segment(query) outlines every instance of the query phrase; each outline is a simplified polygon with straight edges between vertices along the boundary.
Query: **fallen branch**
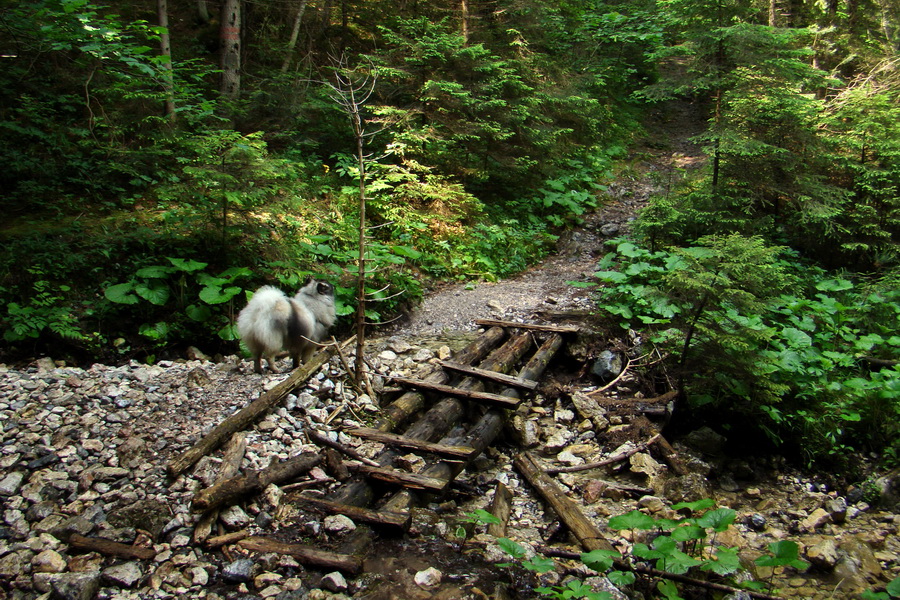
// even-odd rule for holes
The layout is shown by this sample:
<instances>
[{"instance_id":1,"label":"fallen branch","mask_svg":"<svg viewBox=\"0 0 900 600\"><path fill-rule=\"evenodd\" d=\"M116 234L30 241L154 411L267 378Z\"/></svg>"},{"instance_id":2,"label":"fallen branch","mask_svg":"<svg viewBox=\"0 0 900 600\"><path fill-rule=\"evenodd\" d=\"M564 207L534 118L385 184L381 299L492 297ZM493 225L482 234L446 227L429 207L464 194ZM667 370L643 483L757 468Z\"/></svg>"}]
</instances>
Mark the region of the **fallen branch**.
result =
<instances>
[{"instance_id":1,"label":"fallen branch","mask_svg":"<svg viewBox=\"0 0 900 600\"><path fill-rule=\"evenodd\" d=\"M214 549L229 544L233 544L249 537L251 533L246 529L241 530L213 537L207 538L205 545L208 549Z\"/></svg>"},{"instance_id":2,"label":"fallen branch","mask_svg":"<svg viewBox=\"0 0 900 600\"><path fill-rule=\"evenodd\" d=\"M446 395L463 398L478 402L486 403L505 408L516 408L521 399L486 392L463 389L457 387L429 382L428 381L397 376L390 378L396 382L405 385L437 392Z\"/></svg>"},{"instance_id":3,"label":"fallen branch","mask_svg":"<svg viewBox=\"0 0 900 600\"><path fill-rule=\"evenodd\" d=\"M478 453L476 449L466 446L435 443L384 432L368 428L352 428L345 430L346 434L355 436L389 445L438 455L455 459L468 460ZM380 466L374 460L370 466Z\"/></svg>"},{"instance_id":4,"label":"fallen branch","mask_svg":"<svg viewBox=\"0 0 900 600\"><path fill-rule=\"evenodd\" d=\"M482 379L486 379L513 387L523 388L529 390L534 390L538 387L538 382L533 380L529 380L500 373L469 366L450 361L441 360L438 363L441 367L468 375L477 377Z\"/></svg>"},{"instance_id":5,"label":"fallen branch","mask_svg":"<svg viewBox=\"0 0 900 600\"><path fill-rule=\"evenodd\" d=\"M197 493L193 500L193 506L195 510L208 510L221 506L230 504L242 496L263 490L270 484L288 481L310 470L322 462L323 456L319 454L301 454L282 462L273 464L264 469L255 471L217 483L210 487Z\"/></svg>"},{"instance_id":6,"label":"fallen branch","mask_svg":"<svg viewBox=\"0 0 900 600\"><path fill-rule=\"evenodd\" d=\"M336 441L333 441L324 434L314 429L308 429L307 432L309 439L317 443L334 449L344 454L349 457L359 461L370 466L377 467L381 466L378 462L363 456L354 450Z\"/></svg>"},{"instance_id":7,"label":"fallen branch","mask_svg":"<svg viewBox=\"0 0 900 600\"><path fill-rule=\"evenodd\" d=\"M642 451L647 449L650 445L656 443L662 436L658 434L649 439L649 440L601 461L566 467L561 467L549 468L544 470L547 474L568 473L589 470L620 462Z\"/></svg>"},{"instance_id":8,"label":"fallen branch","mask_svg":"<svg viewBox=\"0 0 900 600\"><path fill-rule=\"evenodd\" d=\"M353 556L321 550L308 546L281 542L267 538L253 536L240 541L238 545L243 549L263 553L273 553L291 556L303 564L309 564L343 571L355 575L362 571L362 560Z\"/></svg>"},{"instance_id":9,"label":"fallen branch","mask_svg":"<svg viewBox=\"0 0 900 600\"><path fill-rule=\"evenodd\" d=\"M125 544L102 538L91 538L76 534L72 534L69 539L69 543L70 547L75 549L93 552L97 552L106 556L112 556L127 559L149 560L156 556L156 551L152 548Z\"/></svg>"},{"instance_id":10,"label":"fallen branch","mask_svg":"<svg viewBox=\"0 0 900 600\"><path fill-rule=\"evenodd\" d=\"M313 355L308 362L293 371L290 376L247 406L224 420L192 447L169 463L167 470L170 476L175 478L192 466L201 458L217 448L234 433L244 429L283 400L290 393L298 387L331 358L337 346L329 346L328 348Z\"/></svg>"}]
</instances>

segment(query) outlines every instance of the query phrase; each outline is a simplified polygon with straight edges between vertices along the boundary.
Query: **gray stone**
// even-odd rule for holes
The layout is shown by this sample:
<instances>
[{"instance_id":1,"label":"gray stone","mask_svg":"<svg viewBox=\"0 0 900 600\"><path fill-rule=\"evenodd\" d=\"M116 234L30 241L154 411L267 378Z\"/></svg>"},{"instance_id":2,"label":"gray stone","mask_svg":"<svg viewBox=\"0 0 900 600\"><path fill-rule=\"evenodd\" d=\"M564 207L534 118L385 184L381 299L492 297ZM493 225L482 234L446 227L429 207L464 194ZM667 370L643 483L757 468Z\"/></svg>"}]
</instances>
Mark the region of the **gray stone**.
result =
<instances>
[{"instance_id":1,"label":"gray stone","mask_svg":"<svg viewBox=\"0 0 900 600\"><path fill-rule=\"evenodd\" d=\"M623 368L623 359L621 354L613 352L609 350L604 350L598 356L592 366L591 371L594 375L601 379L601 381L607 382L612 380L620 374Z\"/></svg>"},{"instance_id":2,"label":"gray stone","mask_svg":"<svg viewBox=\"0 0 900 600\"><path fill-rule=\"evenodd\" d=\"M341 592L346 591L348 587L347 582L343 575L339 572L335 571L324 576L321 580L320 586L332 592Z\"/></svg>"},{"instance_id":3,"label":"gray stone","mask_svg":"<svg viewBox=\"0 0 900 600\"><path fill-rule=\"evenodd\" d=\"M426 569L418 572L414 575L414 580L417 585L427 590L435 587L440 584L443 574L437 569L433 567L430 567Z\"/></svg>"},{"instance_id":4,"label":"gray stone","mask_svg":"<svg viewBox=\"0 0 900 600\"><path fill-rule=\"evenodd\" d=\"M251 559L239 559L232 562L225 567L222 572L222 577L224 581L231 583L244 583L249 582L252 578L252 574L255 564Z\"/></svg>"},{"instance_id":5,"label":"gray stone","mask_svg":"<svg viewBox=\"0 0 900 600\"><path fill-rule=\"evenodd\" d=\"M323 525L326 531L333 534L340 534L349 532L356 529L355 523L349 518L344 515L330 515L324 519Z\"/></svg>"},{"instance_id":6,"label":"gray stone","mask_svg":"<svg viewBox=\"0 0 900 600\"><path fill-rule=\"evenodd\" d=\"M55 598L61 600L91 600L100 588L100 571L92 571L90 572L62 573L52 575L49 579L50 587Z\"/></svg>"},{"instance_id":7,"label":"gray stone","mask_svg":"<svg viewBox=\"0 0 900 600\"><path fill-rule=\"evenodd\" d=\"M226 509L221 511L219 517L223 524L230 530L237 530L249 525L251 519L243 509L236 505L232 505Z\"/></svg>"},{"instance_id":8,"label":"gray stone","mask_svg":"<svg viewBox=\"0 0 900 600\"><path fill-rule=\"evenodd\" d=\"M16 494L24 481L26 474L23 472L16 471L8 474L0 482L0 496L11 496Z\"/></svg>"},{"instance_id":9,"label":"gray stone","mask_svg":"<svg viewBox=\"0 0 900 600\"><path fill-rule=\"evenodd\" d=\"M141 579L143 575L142 567L140 563L133 561L112 566L103 570L102 575L103 581L111 585L128 588L134 587Z\"/></svg>"},{"instance_id":10,"label":"gray stone","mask_svg":"<svg viewBox=\"0 0 900 600\"><path fill-rule=\"evenodd\" d=\"M842 497L834 497L825 501L823 507L830 515L832 522L837 523L842 523L846 522L848 506L846 499Z\"/></svg>"}]
</instances>

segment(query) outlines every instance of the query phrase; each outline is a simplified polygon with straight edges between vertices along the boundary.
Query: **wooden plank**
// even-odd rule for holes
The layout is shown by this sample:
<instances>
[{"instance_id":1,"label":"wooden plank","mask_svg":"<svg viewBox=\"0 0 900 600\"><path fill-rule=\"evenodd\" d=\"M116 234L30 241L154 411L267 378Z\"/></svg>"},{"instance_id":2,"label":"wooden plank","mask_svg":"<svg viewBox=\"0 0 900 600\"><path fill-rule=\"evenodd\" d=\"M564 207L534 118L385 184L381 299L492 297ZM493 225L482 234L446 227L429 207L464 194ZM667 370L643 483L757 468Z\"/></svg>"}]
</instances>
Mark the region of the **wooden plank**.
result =
<instances>
[{"instance_id":1,"label":"wooden plank","mask_svg":"<svg viewBox=\"0 0 900 600\"><path fill-rule=\"evenodd\" d=\"M392 380L404 385L437 392L449 396L461 397L472 401L481 402L512 409L516 408L521 401L521 399L490 393L459 388L447 385L441 384L416 379L401 377L392 377Z\"/></svg>"},{"instance_id":2,"label":"wooden plank","mask_svg":"<svg viewBox=\"0 0 900 600\"><path fill-rule=\"evenodd\" d=\"M430 442L423 440L415 439L400 435L382 432L372 428L351 428L344 430L344 433L389 445L404 448L435 454L442 456L467 460L477 453L475 449L467 446L451 445Z\"/></svg>"},{"instance_id":3,"label":"wooden plank","mask_svg":"<svg viewBox=\"0 0 900 600\"><path fill-rule=\"evenodd\" d=\"M323 499L310 497L297 494L289 496L288 501L306 505L333 514L342 514L357 522L388 526L406 529L410 518L409 514L390 511L380 511L344 504Z\"/></svg>"},{"instance_id":4,"label":"wooden plank","mask_svg":"<svg viewBox=\"0 0 900 600\"><path fill-rule=\"evenodd\" d=\"M354 575L362 572L362 560L356 557L322 550L310 546L282 542L268 538L253 536L240 541L237 545L247 550L263 553L273 553L291 556L300 562L306 564L340 570Z\"/></svg>"},{"instance_id":5,"label":"wooden plank","mask_svg":"<svg viewBox=\"0 0 900 600\"><path fill-rule=\"evenodd\" d=\"M580 333L580 328L576 326L559 326L539 324L523 323L507 321L486 319L478 319L474 322L479 326L500 327L526 329L556 333Z\"/></svg>"},{"instance_id":6,"label":"wooden plank","mask_svg":"<svg viewBox=\"0 0 900 600\"><path fill-rule=\"evenodd\" d=\"M488 525L487 533L496 538L507 536L507 527L512 508L511 504L513 495L511 490L502 482L498 482L494 494L491 505L490 513L498 519L500 523L492 523Z\"/></svg>"},{"instance_id":7,"label":"wooden plank","mask_svg":"<svg viewBox=\"0 0 900 600\"><path fill-rule=\"evenodd\" d=\"M351 467L361 473L377 480L411 489L429 491L439 493L443 493L449 485L449 481L435 478L413 473L386 468L379 468L362 465Z\"/></svg>"},{"instance_id":8,"label":"wooden plank","mask_svg":"<svg viewBox=\"0 0 900 600\"><path fill-rule=\"evenodd\" d=\"M525 452L518 455L514 460L514 466L543 497L569 529L577 538L587 552L596 549L615 550L592 520L586 517L574 501L567 497L562 490L551 477L547 475L537 463L530 453Z\"/></svg>"},{"instance_id":9,"label":"wooden plank","mask_svg":"<svg viewBox=\"0 0 900 600\"><path fill-rule=\"evenodd\" d=\"M482 369L476 367L472 367L449 361L439 361L439 364L444 368L468 375L477 377L510 386L531 390L535 390L538 386L538 382Z\"/></svg>"}]
</instances>

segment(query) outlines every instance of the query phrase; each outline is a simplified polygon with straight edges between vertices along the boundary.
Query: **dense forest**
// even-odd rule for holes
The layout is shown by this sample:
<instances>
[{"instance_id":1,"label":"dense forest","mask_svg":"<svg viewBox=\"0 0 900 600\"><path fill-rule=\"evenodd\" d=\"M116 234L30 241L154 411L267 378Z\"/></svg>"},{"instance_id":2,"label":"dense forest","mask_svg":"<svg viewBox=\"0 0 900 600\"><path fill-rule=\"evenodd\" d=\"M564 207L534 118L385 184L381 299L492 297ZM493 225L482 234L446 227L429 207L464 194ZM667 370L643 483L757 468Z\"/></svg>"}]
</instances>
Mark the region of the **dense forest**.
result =
<instances>
[{"instance_id":1,"label":"dense forest","mask_svg":"<svg viewBox=\"0 0 900 600\"><path fill-rule=\"evenodd\" d=\"M337 286L339 315L353 312L360 192L367 196L369 291L384 302L369 304L369 319L386 319L421 296L426 281L495 279L518 272L550 251L558 233L603 201L604 184L628 167L628 150L639 137L664 145L641 127L648 114L664 114L671 101L690 102L709 124L699 139L708 158L703 170L673 173L636 222L634 237L612 241L595 274L599 309L613 331L637 330L667 357L665 375L685 392L688 408L733 424L752 422L776 444L796 444L808 461L846 461L852 450L875 452L890 464L900 460L900 292L896 235L900 229L900 5L894 0L584 0L460 0L456 2L319 0L123 1L110 6L88 0L4 1L0 10L0 115L2 246L0 257L1 360L16 360L42 353L78 361L154 360L193 344L235 352L234 316L261 282L294 289L309 273L324 275Z\"/></svg>"}]
</instances>

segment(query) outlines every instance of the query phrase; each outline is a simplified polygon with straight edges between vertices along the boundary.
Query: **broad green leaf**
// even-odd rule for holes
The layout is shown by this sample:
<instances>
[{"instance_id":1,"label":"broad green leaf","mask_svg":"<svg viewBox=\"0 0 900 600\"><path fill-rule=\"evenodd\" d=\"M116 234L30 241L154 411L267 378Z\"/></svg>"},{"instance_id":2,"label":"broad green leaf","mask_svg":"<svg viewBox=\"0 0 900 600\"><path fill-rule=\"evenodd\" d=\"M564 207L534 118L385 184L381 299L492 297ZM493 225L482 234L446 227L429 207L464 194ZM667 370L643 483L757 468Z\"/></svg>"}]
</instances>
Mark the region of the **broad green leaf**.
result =
<instances>
[{"instance_id":1,"label":"broad green leaf","mask_svg":"<svg viewBox=\"0 0 900 600\"><path fill-rule=\"evenodd\" d=\"M526 560L521 563L524 568L538 574L541 574L549 572L555 569L556 565L552 559L538 555L529 560Z\"/></svg>"},{"instance_id":2,"label":"broad green leaf","mask_svg":"<svg viewBox=\"0 0 900 600\"><path fill-rule=\"evenodd\" d=\"M228 301L241 292L242 288L235 286L224 288L209 286L206 287L202 288L199 294L200 299L209 304L220 304Z\"/></svg>"},{"instance_id":3,"label":"broad green leaf","mask_svg":"<svg viewBox=\"0 0 900 600\"><path fill-rule=\"evenodd\" d=\"M139 277L154 279L166 278L176 270L171 267L157 265L150 266L139 269L135 274Z\"/></svg>"},{"instance_id":4,"label":"broad green leaf","mask_svg":"<svg viewBox=\"0 0 900 600\"><path fill-rule=\"evenodd\" d=\"M612 571L607 574L607 578L617 587L623 587L631 585L636 581L636 577L634 573L630 571Z\"/></svg>"},{"instance_id":5,"label":"broad green leaf","mask_svg":"<svg viewBox=\"0 0 900 600\"><path fill-rule=\"evenodd\" d=\"M655 520L651 517L637 510L633 510L627 513L610 518L608 522L608 527L617 530L633 529L642 530L647 530L655 528Z\"/></svg>"},{"instance_id":6,"label":"broad green leaf","mask_svg":"<svg viewBox=\"0 0 900 600\"><path fill-rule=\"evenodd\" d=\"M117 284L109 287L104 290L104 296L112 302L123 304L133 305L139 302L138 296L133 293L134 289L134 283L127 283Z\"/></svg>"},{"instance_id":7,"label":"broad green leaf","mask_svg":"<svg viewBox=\"0 0 900 600\"><path fill-rule=\"evenodd\" d=\"M717 532L725 531L734 521L736 517L736 511L729 508L719 508L703 514L697 521L698 526L711 528Z\"/></svg>"},{"instance_id":8,"label":"broad green leaf","mask_svg":"<svg viewBox=\"0 0 900 600\"><path fill-rule=\"evenodd\" d=\"M798 329L789 327L782 330L782 334L789 344L791 346L795 348L805 348L812 345L812 338L804 332Z\"/></svg>"},{"instance_id":9,"label":"broad green leaf","mask_svg":"<svg viewBox=\"0 0 900 600\"><path fill-rule=\"evenodd\" d=\"M146 283L137 283L134 288L135 293L142 298L155 305L160 306L164 305L168 300L170 296L170 290L163 282L156 280L151 280Z\"/></svg>"},{"instance_id":10,"label":"broad green leaf","mask_svg":"<svg viewBox=\"0 0 900 600\"><path fill-rule=\"evenodd\" d=\"M601 573L606 571L611 568L615 559L621 558L621 553L609 550L596 549L590 552L581 554L580 558L583 563L590 568Z\"/></svg>"},{"instance_id":11,"label":"broad green leaf","mask_svg":"<svg viewBox=\"0 0 900 600\"><path fill-rule=\"evenodd\" d=\"M853 287L853 283L847 280L841 279L829 279L817 283L816 288L821 291L841 291L849 289Z\"/></svg>"},{"instance_id":12,"label":"broad green leaf","mask_svg":"<svg viewBox=\"0 0 900 600\"><path fill-rule=\"evenodd\" d=\"M706 561L701 565L701 569L714 572L720 575L726 575L739 571L741 566L737 548L718 548L713 557Z\"/></svg>"},{"instance_id":13,"label":"broad green leaf","mask_svg":"<svg viewBox=\"0 0 900 600\"><path fill-rule=\"evenodd\" d=\"M502 538L497 538L497 543L504 552L515 558L521 558L525 556L525 550L523 546L508 538L500 537Z\"/></svg>"},{"instance_id":14,"label":"broad green leaf","mask_svg":"<svg viewBox=\"0 0 900 600\"><path fill-rule=\"evenodd\" d=\"M212 316L212 310L207 306L199 304L192 304L186 307L185 311L189 318L195 321L202 322L209 320Z\"/></svg>"},{"instance_id":15,"label":"broad green leaf","mask_svg":"<svg viewBox=\"0 0 900 600\"><path fill-rule=\"evenodd\" d=\"M679 511L683 509L687 509L693 512L704 510L706 510L715 506L715 501L711 499L707 498L691 502L683 502L675 504L671 508L674 510Z\"/></svg>"},{"instance_id":16,"label":"broad green leaf","mask_svg":"<svg viewBox=\"0 0 900 600\"><path fill-rule=\"evenodd\" d=\"M203 269L207 266L207 263L199 262L191 259L187 259L167 257L167 258L178 271L191 272Z\"/></svg>"}]
</instances>

